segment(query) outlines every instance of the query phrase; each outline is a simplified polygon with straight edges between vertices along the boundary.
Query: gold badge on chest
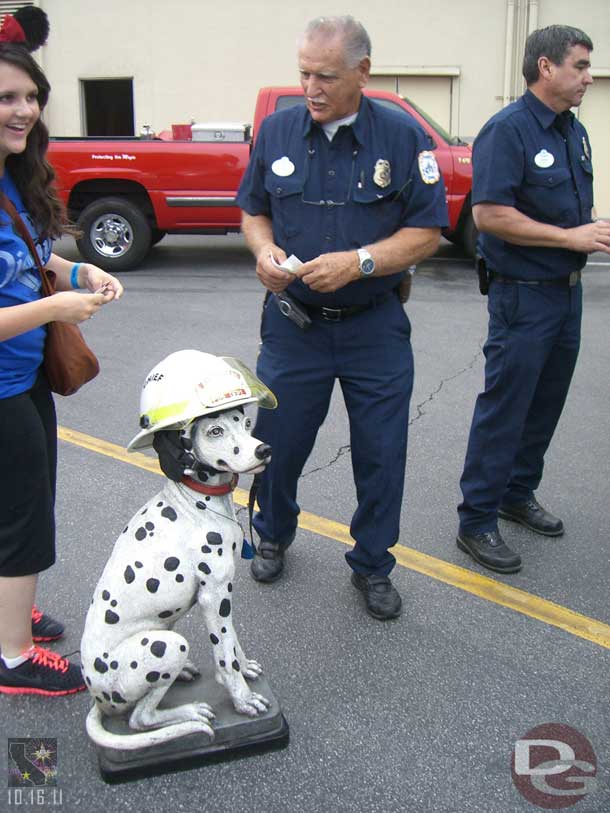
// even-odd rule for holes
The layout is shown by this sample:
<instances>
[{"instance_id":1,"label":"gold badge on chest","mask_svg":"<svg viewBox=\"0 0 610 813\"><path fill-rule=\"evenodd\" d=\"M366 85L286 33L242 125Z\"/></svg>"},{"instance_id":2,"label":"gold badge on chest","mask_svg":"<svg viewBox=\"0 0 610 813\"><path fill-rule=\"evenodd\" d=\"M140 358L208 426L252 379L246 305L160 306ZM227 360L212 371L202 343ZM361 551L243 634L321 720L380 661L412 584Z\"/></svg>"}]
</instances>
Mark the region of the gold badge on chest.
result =
<instances>
[{"instance_id":1,"label":"gold badge on chest","mask_svg":"<svg viewBox=\"0 0 610 813\"><path fill-rule=\"evenodd\" d=\"M391 170L389 161L385 159L378 159L375 165L373 179L374 183L381 188L385 188L389 186L391 182Z\"/></svg>"}]
</instances>

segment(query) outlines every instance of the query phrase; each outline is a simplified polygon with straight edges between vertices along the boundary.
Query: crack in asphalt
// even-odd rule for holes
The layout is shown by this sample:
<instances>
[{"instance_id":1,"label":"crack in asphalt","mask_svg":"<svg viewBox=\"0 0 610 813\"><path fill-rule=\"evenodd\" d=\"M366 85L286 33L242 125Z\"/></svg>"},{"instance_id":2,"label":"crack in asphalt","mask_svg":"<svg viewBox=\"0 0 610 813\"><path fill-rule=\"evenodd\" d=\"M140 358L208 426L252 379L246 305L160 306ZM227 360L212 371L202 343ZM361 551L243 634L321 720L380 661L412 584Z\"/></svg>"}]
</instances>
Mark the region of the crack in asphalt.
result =
<instances>
[{"instance_id":1,"label":"crack in asphalt","mask_svg":"<svg viewBox=\"0 0 610 813\"><path fill-rule=\"evenodd\" d=\"M417 414L409 420L409 427L426 414L424 410L425 405L431 403L441 391L446 384L471 370L479 360L482 353L484 338L479 339L479 347L477 352L467 365L450 376L441 380L437 388L430 393L424 400L415 406ZM310 470L301 474L299 479L303 479L321 471L325 470L335 465L340 458L351 450L351 445L347 444L340 447L334 457L325 464Z\"/></svg>"}]
</instances>

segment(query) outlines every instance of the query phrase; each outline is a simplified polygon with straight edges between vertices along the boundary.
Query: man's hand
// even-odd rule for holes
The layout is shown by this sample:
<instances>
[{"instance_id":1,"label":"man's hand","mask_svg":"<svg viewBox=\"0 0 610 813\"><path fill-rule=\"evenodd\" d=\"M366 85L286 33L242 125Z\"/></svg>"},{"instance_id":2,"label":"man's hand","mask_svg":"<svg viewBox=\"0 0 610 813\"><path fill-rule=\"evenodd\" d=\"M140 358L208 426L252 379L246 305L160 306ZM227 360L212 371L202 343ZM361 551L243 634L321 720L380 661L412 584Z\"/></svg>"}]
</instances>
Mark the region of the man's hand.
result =
<instances>
[{"instance_id":1,"label":"man's hand","mask_svg":"<svg viewBox=\"0 0 610 813\"><path fill-rule=\"evenodd\" d=\"M360 278L360 272L357 252L355 251L340 252L324 254L304 264L295 274L314 291L325 293L333 292Z\"/></svg>"},{"instance_id":2,"label":"man's hand","mask_svg":"<svg viewBox=\"0 0 610 813\"><path fill-rule=\"evenodd\" d=\"M286 253L280 248L274 244L270 243L263 246L260 250L257 256L256 272L259 279L265 288L274 293L278 293L284 290L292 280L293 275L290 273L277 268L273 265L272 256L279 265L286 259Z\"/></svg>"},{"instance_id":3,"label":"man's hand","mask_svg":"<svg viewBox=\"0 0 610 813\"><path fill-rule=\"evenodd\" d=\"M586 253L592 253L598 251L610 254L610 223L603 220L597 220L597 221L584 225L566 230L567 246L570 250Z\"/></svg>"}]
</instances>

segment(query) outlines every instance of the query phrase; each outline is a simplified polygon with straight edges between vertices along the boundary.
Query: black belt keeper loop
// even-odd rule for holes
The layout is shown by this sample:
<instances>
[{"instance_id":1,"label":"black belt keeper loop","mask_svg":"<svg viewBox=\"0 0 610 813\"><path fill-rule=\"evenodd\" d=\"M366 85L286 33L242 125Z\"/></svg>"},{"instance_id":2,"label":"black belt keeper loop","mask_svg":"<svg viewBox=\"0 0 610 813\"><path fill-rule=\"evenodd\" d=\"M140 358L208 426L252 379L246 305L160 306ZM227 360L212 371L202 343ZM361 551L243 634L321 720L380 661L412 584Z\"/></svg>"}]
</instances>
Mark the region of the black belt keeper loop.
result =
<instances>
[{"instance_id":1,"label":"black belt keeper loop","mask_svg":"<svg viewBox=\"0 0 610 813\"><path fill-rule=\"evenodd\" d=\"M551 285L569 287L575 287L582 278L582 273L579 269L578 271L573 271L567 276L556 279L542 280L520 280L502 276L493 271L489 272L490 281L498 282L504 284L513 284L533 286L545 285Z\"/></svg>"}]
</instances>

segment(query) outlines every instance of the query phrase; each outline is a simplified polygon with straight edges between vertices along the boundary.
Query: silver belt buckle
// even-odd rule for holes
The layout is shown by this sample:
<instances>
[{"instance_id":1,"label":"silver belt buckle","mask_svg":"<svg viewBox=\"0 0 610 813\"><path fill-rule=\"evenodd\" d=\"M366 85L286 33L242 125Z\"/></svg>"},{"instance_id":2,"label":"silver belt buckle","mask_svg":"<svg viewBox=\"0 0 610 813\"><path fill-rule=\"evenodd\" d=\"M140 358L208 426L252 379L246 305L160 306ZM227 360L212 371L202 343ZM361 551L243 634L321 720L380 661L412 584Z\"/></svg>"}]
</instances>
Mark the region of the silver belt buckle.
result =
<instances>
[{"instance_id":1,"label":"silver belt buckle","mask_svg":"<svg viewBox=\"0 0 610 813\"><path fill-rule=\"evenodd\" d=\"M334 308L322 307L322 318L328 321L337 322L341 320L341 315L342 309L338 308Z\"/></svg>"},{"instance_id":2,"label":"silver belt buckle","mask_svg":"<svg viewBox=\"0 0 610 813\"><path fill-rule=\"evenodd\" d=\"M570 287L574 287L579 282L580 276L580 272L578 271L575 271L571 272L568 279L568 283Z\"/></svg>"}]
</instances>

